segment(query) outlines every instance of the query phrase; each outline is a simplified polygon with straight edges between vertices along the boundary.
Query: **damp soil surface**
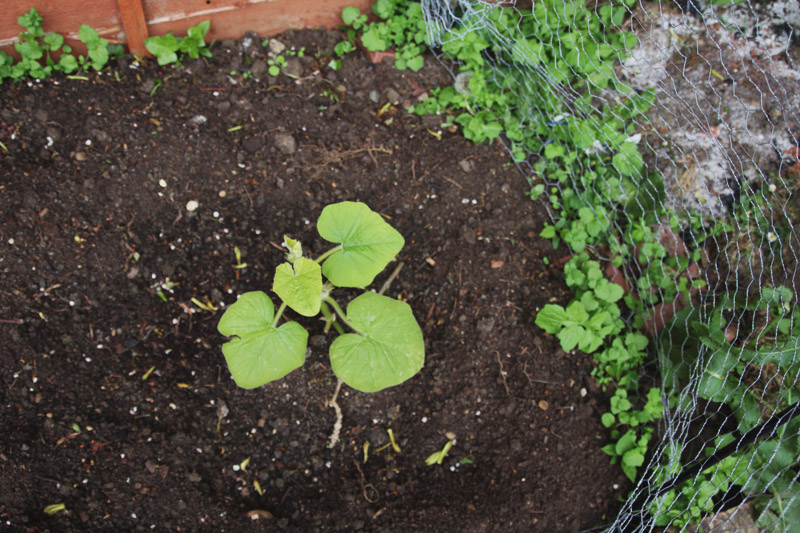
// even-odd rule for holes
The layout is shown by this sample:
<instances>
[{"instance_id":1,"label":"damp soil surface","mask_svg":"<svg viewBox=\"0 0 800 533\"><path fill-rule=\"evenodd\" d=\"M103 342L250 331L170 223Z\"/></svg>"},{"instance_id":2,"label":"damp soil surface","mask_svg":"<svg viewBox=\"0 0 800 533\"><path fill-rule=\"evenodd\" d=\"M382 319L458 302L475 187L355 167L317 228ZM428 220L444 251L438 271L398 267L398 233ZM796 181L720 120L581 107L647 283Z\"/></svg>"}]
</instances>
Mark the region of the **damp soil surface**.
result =
<instances>
[{"instance_id":1,"label":"damp soil surface","mask_svg":"<svg viewBox=\"0 0 800 533\"><path fill-rule=\"evenodd\" d=\"M600 448L608 437L599 420L608 402L590 379L591 357L566 352L534 325L535 312L547 302L567 302L558 252L537 236L547 218L543 208L525 197L528 186L499 143L474 145L456 131L440 130L441 117L419 118L403 108L450 77L432 58L420 73L395 71L390 58L374 64L361 52L346 57L339 72L326 67L337 33L305 30L277 38L288 50L305 47L304 57L290 56L285 75L268 76L268 50L255 38L217 44L212 59L187 62L179 69L123 58L108 72L0 87L0 198L0 530L14 531L573 531L598 525L611 517L628 485ZM336 413L326 404L337 386L326 355L331 341L318 320L301 319L312 331L305 365L282 380L254 390L238 389L226 369L216 325L224 309L246 290L270 290L273 270L283 259L283 234L301 239L313 255L325 251L314 225L324 205L343 200L364 201L404 235L407 246L374 284L378 288L399 264L403 265L386 294L409 302L426 336L426 361L421 373L400 386L368 395L344 387L337 399L344 415L340 441L328 448ZM425 459L451 438L456 442L441 465L426 466ZM63 502L65 509L50 516L43 509ZM236 247L246 267L237 269ZM357 294L341 290L340 302Z\"/></svg>"}]
</instances>

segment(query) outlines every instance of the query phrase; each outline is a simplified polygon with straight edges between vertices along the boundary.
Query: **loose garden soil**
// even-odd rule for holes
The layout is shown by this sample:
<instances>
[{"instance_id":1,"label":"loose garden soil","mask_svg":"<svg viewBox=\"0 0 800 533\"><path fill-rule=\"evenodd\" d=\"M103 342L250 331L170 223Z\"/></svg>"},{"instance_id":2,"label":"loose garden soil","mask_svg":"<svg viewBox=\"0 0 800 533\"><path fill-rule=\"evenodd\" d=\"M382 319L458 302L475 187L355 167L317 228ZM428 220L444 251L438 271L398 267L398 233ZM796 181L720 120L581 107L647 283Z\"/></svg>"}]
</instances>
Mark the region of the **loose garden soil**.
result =
<instances>
[{"instance_id":1,"label":"loose garden soil","mask_svg":"<svg viewBox=\"0 0 800 533\"><path fill-rule=\"evenodd\" d=\"M331 49L340 37L336 32L304 31L280 35L282 44L306 51L304 58L291 58L286 70L298 78L266 75L267 49L255 38L215 45L213 59L188 61L179 69L121 58L115 68L85 78L0 85L0 139L9 152L0 151L0 428L0 529L11 531L574 531L607 522L628 488L625 478L600 450L607 436L599 420L608 403L591 378L591 357L567 352L534 325L535 312L547 302L568 302L557 251L537 236L547 218L543 208L525 197L528 186L499 143L474 145L457 132L439 131L439 117L418 118L403 109L427 90L451 78L432 58L420 73L396 71L389 60L373 65L362 53L350 54L336 73L318 52ZM326 249L314 226L323 206L342 200L365 201L404 235L407 246L375 283L378 288L400 262L404 265L386 293L409 302L425 334L427 358L421 373L400 386L370 395L343 388L338 400L344 413L341 440L332 450L326 446L336 417L327 403L337 385L327 360L328 337L317 319L300 320L313 330L305 365L282 380L254 390L237 389L225 366L216 325L224 308L247 290L269 290L284 233L300 239L315 255ZM446 443L452 433L457 441L442 465L426 466L424 459ZM48 517L45 506L64 502L65 510ZM246 268L236 269L234 247L240 248ZM401 451L387 447L390 428ZM215 312L201 309L192 299L220 308Z\"/></svg>"}]
</instances>

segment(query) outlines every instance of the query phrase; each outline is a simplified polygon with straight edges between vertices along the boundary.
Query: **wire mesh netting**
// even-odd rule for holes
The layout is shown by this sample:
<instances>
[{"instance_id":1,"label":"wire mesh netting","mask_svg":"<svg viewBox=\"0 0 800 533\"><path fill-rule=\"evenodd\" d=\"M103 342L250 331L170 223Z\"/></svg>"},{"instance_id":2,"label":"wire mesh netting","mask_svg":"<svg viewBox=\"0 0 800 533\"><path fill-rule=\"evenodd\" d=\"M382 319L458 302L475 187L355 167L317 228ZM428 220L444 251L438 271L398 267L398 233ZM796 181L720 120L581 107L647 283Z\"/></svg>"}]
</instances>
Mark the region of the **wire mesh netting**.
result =
<instances>
[{"instance_id":1,"label":"wire mesh netting","mask_svg":"<svg viewBox=\"0 0 800 533\"><path fill-rule=\"evenodd\" d=\"M631 531L696 528L702 519L704 531L757 528L763 531L789 531L800 526L800 452L799 381L798 240L793 224L800 210L797 124L800 107L800 45L796 40L800 11L798 0L763 2L752 0L617 1L543 0L515 4L468 0L424 0L427 38L450 62L455 82L416 106L417 113L441 113L443 127L458 123L468 139L503 141L531 183L531 196L546 203L553 222L541 234L575 253L564 270L575 299L567 307L545 306L536 322L560 337L563 347L594 354L597 379L613 396L604 421L613 440L605 449L635 483L610 530Z\"/></svg>"}]
</instances>

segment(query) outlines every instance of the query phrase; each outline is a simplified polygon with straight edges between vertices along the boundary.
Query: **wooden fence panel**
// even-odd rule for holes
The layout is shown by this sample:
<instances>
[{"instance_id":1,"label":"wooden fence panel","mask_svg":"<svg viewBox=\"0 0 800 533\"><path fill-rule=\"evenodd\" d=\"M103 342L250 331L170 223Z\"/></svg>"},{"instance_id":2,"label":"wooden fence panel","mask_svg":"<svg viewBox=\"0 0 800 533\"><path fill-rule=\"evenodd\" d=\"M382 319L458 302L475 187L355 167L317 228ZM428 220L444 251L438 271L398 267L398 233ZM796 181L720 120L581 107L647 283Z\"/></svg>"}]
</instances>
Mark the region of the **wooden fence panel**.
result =
<instances>
[{"instance_id":1,"label":"wooden fence panel","mask_svg":"<svg viewBox=\"0 0 800 533\"><path fill-rule=\"evenodd\" d=\"M82 53L86 50L76 38L80 24L88 24L97 30L100 35L112 42L130 44L132 51L140 55L144 54L143 41L147 35L162 35L172 31L176 36L185 35L187 29L206 19L212 21L207 41L240 37L245 31L253 31L265 36L271 36L292 28L334 28L341 23L340 15L343 7L354 6L367 13L374 0L82 0L2 0L3 6L0 18L0 49L16 56L13 45L22 29L16 23L17 18L34 6L43 18L45 31L61 33L78 52Z\"/></svg>"}]
</instances>

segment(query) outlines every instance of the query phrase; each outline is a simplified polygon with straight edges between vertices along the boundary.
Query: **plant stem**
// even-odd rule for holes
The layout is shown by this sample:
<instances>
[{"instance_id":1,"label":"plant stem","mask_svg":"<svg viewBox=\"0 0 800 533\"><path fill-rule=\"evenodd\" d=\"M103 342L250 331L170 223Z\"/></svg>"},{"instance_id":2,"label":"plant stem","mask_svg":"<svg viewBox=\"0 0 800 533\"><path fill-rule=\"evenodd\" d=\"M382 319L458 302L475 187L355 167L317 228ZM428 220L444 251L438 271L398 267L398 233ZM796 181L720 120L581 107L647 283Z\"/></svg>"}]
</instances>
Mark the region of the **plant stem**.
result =
<instances>
[{"instance_id":1,"label":"plant stem","mask_svg":"<svg viewBox=\"0 0 800 533\"><path fill-rule=\"evenodd\" d=\"M404 262L400 262L397 266L393 271L389 277L383 284L378 294L382 295L388 290L392 283L395 279L404 266Z\"/></svg>"},{"instance_id":2,"label":"plant stem","mask_svg":"<svg viewBox=\"0 0 800 533\"><path fill-rule=\"evenodd\" d=\"M348 321L344 312L339 305L334 299L329 296L325 300L325 302L329 303L333 308L336 313L344 324L349 328L357 333L362 334Z\"/></svg>"},{"instance_id":3,"label":"plant stem","mask_svg":"<svg viewBox=\"0 0 800 533\"><path fill-rule=\"evenodd\" d=\"M336 415L336 419L333 430L329 438L328 448L331 449L338 443L342 424L342 412L340 407L337 402L337 398L343 382L341 379L337 379L337 384L333 396L327 403L327 404L335 410Z\"/></svg>"},{"instance_id":4,"label":"plant stem","mask_svg":"<svg viewBox=\"0 0 800 533\"><path fill-rule=\"evenodd\" d=\"M335 247L322 254L322 255L315 259L315 262L319 264L323 261L329 256L338 251L342 249L342 245L339 245Z\"/></svg>"},{"instance_id":5,"label":"plant stem","mask_svg":"<svg viewBox=\"0 0 800 533\"><path fill-rule=\"evenodd\" d=\"M326 324L324 329L324 333L328 333L332 325L340 335L345 334L344 330L332 314L327 304L323 301L321 304L321 311L326 320Z\"/></svg>"},{"instance_id":6,"label":"plant stem","mask_svg":"<svg viewBox=\"0 0 800 533\"><path fill-rule=\"evenodd\" d=\"M282 302L280 307L275 315L273 322L271 325L273 328L277 326L278 322L287 306L286 302Z\"/></svg>"}]
</instances>

